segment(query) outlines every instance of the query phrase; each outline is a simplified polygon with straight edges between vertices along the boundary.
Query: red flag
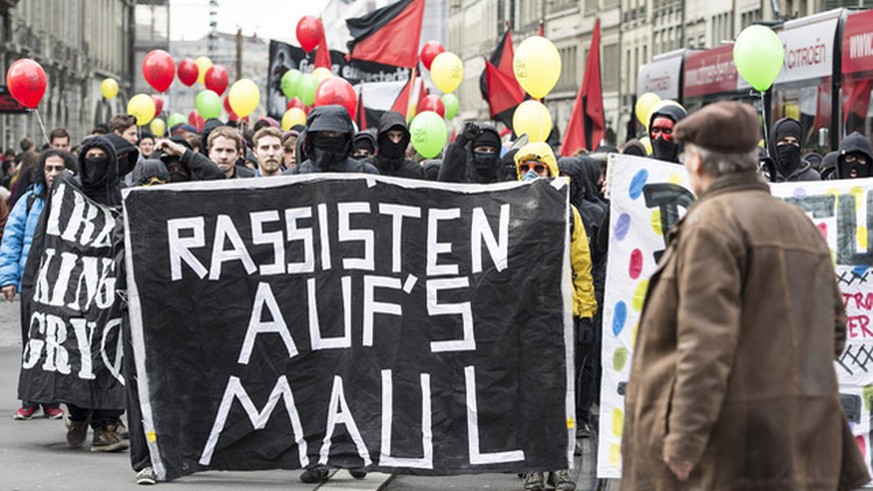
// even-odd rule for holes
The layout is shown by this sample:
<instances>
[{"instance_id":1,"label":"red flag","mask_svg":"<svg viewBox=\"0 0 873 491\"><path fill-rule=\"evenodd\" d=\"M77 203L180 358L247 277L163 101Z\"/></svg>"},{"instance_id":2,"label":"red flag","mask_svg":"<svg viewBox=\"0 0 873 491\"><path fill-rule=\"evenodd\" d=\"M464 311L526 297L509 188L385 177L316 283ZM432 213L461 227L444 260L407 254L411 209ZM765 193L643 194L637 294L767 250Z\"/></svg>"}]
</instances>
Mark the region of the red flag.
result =
<instances>
[{"instance_id":1,"label":"red flag","mask_svg":"<svg viewBox=\"0 0 873 491\"><path fill-rule=\"evenodd\" d=\"M486 60L485 80L488 88L490 112L492 118L503 112L514 108L524 101L525 97L525 92L518 83L516 78L508 76L493 65L490 61Z\"/></svg>"},{"instance_id":2,"label":"red flag","mask_svg":"<svg viewBox=\"0 0 873 491\"><path fill-rule=\"evenodd\" d=\"M429 93L428 89L425 86L423 78L419 78L419 90L418 97L416 105L416 114L418 112Z\"/></svg>"},{"instance_id":3,"label":"red flag","mask_svg":"<svg viewBox=\"0 0 873 491\"><path fill-rule=\"evenodd\" d=\"M358 97L358 109L356 117L359 131L363 131L367 129L366 114L366 110L364 104L363 94L364 90L364 86L362 83L360 86L360 91Z\"/></svg>"},{"instance_id":4,"label":"red flag","mask_svg":"<svg viewBox=\"0 0 873 491\"><path fill-rule=\"evenodd\" d=\"M353 39L348 44L349 58L411 68L415 66L418 60L418 52L425 4L425 0L401 0L376 10L362 17L346 19L347 26Z\"/></svg>"},{"instance_id":5,"label":"red flag","mask_svg":"<svg viewBox=\"0 0 873 491\"><path fill-rule=\"evenodd\" d=\"M544 33L543 25L543 21L541 20L540 19L538 26L537 36L543 37Z\"/></svg>"},{"instance_id":6,"label":"red flag","mask_svg":"<svg viewBox=\"0 0 873 491\"><path fill-rule=\"evenodd\" d=\"M322 29L322 31L318 46L316 50L314 64L316 68L323 67L332 70L332 64L325 34Z\"/></svg>"},{"instance_id":7,"label":"red flag","mask_svg":"<svg viewBox=\"0 0 873 491\"><path fill-rule=\"evenodd\" d=\"M404 118L408 118L409 103L411 99L416 80L416 70L413 68L406 86L398 96L391 108L391 110L403 114Z\"/></svg>"},{"instance_id":8,"label":"red flag","mask_svg":"<svg viewBox=\"0 0 873 491\"><path fill-rule=\"evenodd\" d=\"M582 84L574 104L573 110L565 134L560 153L563 156L570 156L582 148L593 150L598 146L604 135L605 129L605 121L603 107L600 62L600 20L597 18L595 25L584 73Z\"/></svg>"}]
</instances>

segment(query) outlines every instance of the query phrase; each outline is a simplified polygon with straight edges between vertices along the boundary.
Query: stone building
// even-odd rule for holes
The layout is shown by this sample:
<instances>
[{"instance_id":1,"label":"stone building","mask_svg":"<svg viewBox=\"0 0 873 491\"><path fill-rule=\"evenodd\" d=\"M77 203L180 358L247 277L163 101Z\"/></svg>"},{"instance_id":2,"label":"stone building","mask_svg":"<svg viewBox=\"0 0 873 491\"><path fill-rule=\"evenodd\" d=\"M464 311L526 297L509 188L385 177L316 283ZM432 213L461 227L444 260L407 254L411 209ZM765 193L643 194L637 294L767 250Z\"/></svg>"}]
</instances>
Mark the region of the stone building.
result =
<instances>
[{"instance_id":1,"label":"stone building","mask_svg":"<svg viewBox=\"0 0 873 491\"><path fill-rule=\"evenodd\" d=\"M87 135L96 123L106 121L111 114L123 109L130 94L134 72L133 57L134 0L2 0L0 7L0 61L4 74L15 60L25 57L31 58L40 63L47 75L48 89L38 109L47 131L59 126L65 127L71 132L74 142ZM0 114L0 143L3 147L16 146L18 141L26 135L41 143L43 139L35 114ZM100 92L100 84L107 76L119 80L120 92L112 102L104 100Z\"/></svg>"}]
</instances>

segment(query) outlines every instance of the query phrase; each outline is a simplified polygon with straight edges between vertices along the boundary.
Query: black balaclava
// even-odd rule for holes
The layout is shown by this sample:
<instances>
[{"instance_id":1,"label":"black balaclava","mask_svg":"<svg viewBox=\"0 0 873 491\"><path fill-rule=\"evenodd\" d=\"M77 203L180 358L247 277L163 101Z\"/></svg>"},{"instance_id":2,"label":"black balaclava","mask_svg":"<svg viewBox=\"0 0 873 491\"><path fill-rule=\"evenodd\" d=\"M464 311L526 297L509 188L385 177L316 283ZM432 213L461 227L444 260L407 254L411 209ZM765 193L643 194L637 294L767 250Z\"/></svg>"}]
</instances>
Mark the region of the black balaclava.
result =
<instances>
[{"instance_id":1,"label":"black balaclava","mask_svg":"<svg viewBox=\"0 0 873 491\"><path fill-rule=\"evenodd\" d=\"M870 166L873 166L873 152L870 141L861 134L857 132L856 131L844 138L840 145L836 159L837 177L841 179L870 177L873 173ZM847 162L848 157L852 157L853 162Z\"/></svg>"},{"instance_id":2,"label":"black balaclava","mask_svg":"<svg viewBox=\"0 0 873 491\"><path fill-rule=\"evenodd\" d=\"M510 148L500 159L500 167L504 174L503 180L508 181L518 181L518 176L515 161L515 156L519 150L519 148Z\"/></svg>"},{"instance_id":3,"label":"black balaclava","mask_svg":"<svg viewBox=\"0 0 873 491\"><path fill-rule=\"evenodd\" d=\"M335 168L338 164L345 162L351 150L351 143L348 133L342 133L337 136L328 136L323 132L308 132L307 137L313 163L317 168L323 171L330 171Z\"/></svg>"},{"instance_id":4,"label":"black balaclava","mask_svg":"<svg viewBox=\"0 0 873 491\"><path fill-rule=\"evenodd\" d=\"M477 174L488 178L492 178L497 175L499 168L498 162L500 158L501 140L495 129L488 131L482 131L470 144L470 149L472 162ZM488 153L476 152L475 149L482 146L494 148L495 153Z\"/></svg>"},{"instance_id":5,"label":"black balaclava","mask_svg":"<svg viewBox=\"0 0 873 491\"><path fill-rule=\"evenodd\" d=\"M82 185L83 192L90 198L99 203L109 206L121 206L121 196L119 184L118 163L116 156L116 150L109 139L103 136L92 136L85 139L80 147L78 159L79 169L78 178ZM102 149L106 155L102 157L86 157L87 151L95 147Z\"/></svg>"},{"instance_id":6,"label":"black balaclava","mask_svg":"<svg viewBox=\"0 0 873 491\"><path fill-rule=\"evenodd\" d=\"M678 163L678 159L680 151L680 146L675 140L672 135L668 138L659 135L657 138L651 138L651 131L652 125L658 117L665 117L673 121L673 129L675 132L675 125L685 118L687 114L684 108L676 105L668 104L663 106L651 114L649 118L648 132L651 140L652 148L652 157L656 159L668 162Z\"/></svg>"},{"instance_id":7,"label":"black balaclava","mask_svg":"<svg viewBox=\"0 0 873 491\"><path fill-rule=\"evenodd\" d=\"M780 140L788 136L794 136L798 142L802 144L802 128L799 122L790 118L782 118L774 123L771 129L768 141L770 157L774 163L777 171L782 177L787 179L793 172L801 166L800 147L788 144L776 145Z\"/></svg>"},{"instance_id":8,"label":"black balaclava","mask_svg":"<svg viewBox=\"0 0 873 491\"><path fill-rule=\"evenodd\" d=\"M384 172L391 172L396 171L401 168L405 161L406 151L410 141L410 134L407 124L403 115L395 111L388 111L381 116L377 140L376 165ZM400 131L402 136L399 142L395 143L389 138L388 133L391 131Z\"/></svg>"}]
</instances>

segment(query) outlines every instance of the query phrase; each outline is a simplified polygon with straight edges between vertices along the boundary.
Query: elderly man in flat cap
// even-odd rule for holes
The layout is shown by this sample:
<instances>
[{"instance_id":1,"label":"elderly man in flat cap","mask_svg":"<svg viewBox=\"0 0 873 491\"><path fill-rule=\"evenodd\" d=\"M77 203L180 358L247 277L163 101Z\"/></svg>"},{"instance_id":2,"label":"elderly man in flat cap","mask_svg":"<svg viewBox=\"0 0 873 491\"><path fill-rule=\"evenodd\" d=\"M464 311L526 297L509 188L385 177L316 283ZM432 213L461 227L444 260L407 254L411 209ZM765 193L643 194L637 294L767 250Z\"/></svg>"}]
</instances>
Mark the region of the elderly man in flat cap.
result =
<instances>
[{"instance_id":1,"label":"elderly man in flat cap","mask_svg":"<svg viewBox=\"0 0 873 491\"><path fill-rule=\"evenodd\" d=\"M722 101L708 106L676 124L675 137L684 145L683 160L698 200L667 236L668 245L651 280L641 319L627 393L622 449L623 463L621 490L757 490L778 491L855 489L870 479L841 407L833 361L844 349L846 317L828 246L810 219L798 208L772 197L756 173L759 122L755 111L748 105Z\"/></svg>"}]
</instances>

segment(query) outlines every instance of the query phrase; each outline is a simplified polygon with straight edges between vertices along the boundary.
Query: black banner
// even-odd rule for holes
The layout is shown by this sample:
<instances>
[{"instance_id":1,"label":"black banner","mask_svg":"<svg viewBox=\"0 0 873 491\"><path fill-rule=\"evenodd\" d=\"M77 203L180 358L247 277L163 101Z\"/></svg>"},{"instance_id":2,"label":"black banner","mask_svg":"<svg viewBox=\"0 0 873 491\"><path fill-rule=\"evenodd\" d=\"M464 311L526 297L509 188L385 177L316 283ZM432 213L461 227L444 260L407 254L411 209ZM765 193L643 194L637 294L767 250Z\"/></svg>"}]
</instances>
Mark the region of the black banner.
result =
<instances>
[{"instance_id":1,"label":"black banner","mask_svg":"<svg viewBox=\"0 0 873 491\"><path fill-rule=\"evenodd\" d=\"M24 113L28 112L27 108L21 105L18 101L14 99L6 85L0 85L0 114L7 113L5 114L16 113Z\"/></svg>"},{"instance_id":2,"label":"black banner","mask_svg":"<svg viewBox=\"0 0 873 491\"><path fill-rule=\"evenodd\" d=\"M29 335L23 350L22 367L19 380L19 399L34 402L64 402L87 408L122 409L126 407L122 360L121 310L116 299L116 267L114 259L114 232L118 211L92 201L70 183L67 175L63 174L56 179L35 233L22 280L22 322Z\"/></svg>"},{"instance_id":3,"label":"black banner","mask_svg":"<svg viewBox=\"0 0 873 491\"><path fill-rule=\"evenodd\" d=\"M282 118L286 110L287 101L281 89L281 79L285 72L291 69L297 69L304 73L312 72L314 63L314 52L307 54L302 48L271 39L269 55L270 59L267 89L267 105L268 115L278 120ZM384 82L405 81L409 79L411 69L360 60L347 60L344 52L330 50L333 73L345 79L353 85L363 82Z\"/></svg>"},{"instance_id":4,"label":"black banner","mask_svg":"<svg viewBox=\"0 0 873 491\"><path fill-rule=\"evenodd\" d=\"M168 480L206 469L301 468L319 463L342 468L364 467L393 473L450 474L568 468L572 459L574 436L573 371L566 187L543 181L489 186L449 185L378 177L315 175L131 189L125 196L131 326L144 425L157 475Z\"/></svg>"}]
</instances>

